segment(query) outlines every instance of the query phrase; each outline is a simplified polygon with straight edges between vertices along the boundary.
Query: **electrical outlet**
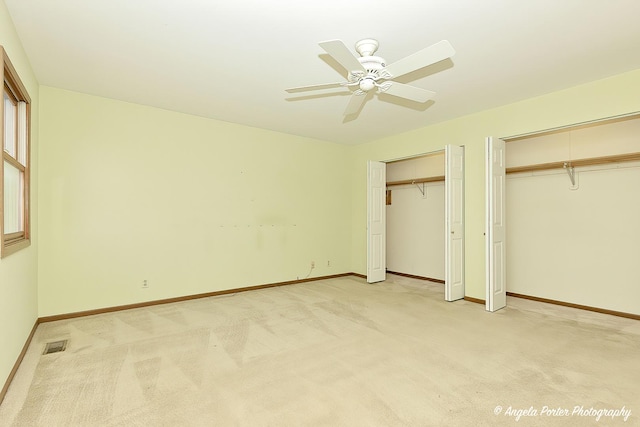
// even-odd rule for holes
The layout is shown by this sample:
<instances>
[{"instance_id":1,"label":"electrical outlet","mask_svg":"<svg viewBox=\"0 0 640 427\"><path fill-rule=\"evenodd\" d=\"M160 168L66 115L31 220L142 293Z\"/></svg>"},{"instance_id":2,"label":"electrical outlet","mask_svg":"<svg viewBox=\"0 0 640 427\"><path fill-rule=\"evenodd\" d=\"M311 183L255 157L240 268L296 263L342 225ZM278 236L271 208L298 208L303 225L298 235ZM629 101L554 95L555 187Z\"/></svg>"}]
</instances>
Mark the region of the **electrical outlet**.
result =
<instances>
[{"instance_id":1,"label":"electrical outlet","mask_svg":"<svg viewBox=\"0 0 640 427\"><path fill-rule=\"evenodd\" d=\"M315 261L311 261L311 269L315 268Z\"/></svg>"},{"instance_id":2,"label":"electrical outlet","mask_svg":"<svg viewBox=\"0 0 640 427\"><path fill-rule=\"evenodd\" d=\"M331 266L330 261L329 259L327 262L327 267L330 267Z\"/></svg>"},{"instance_id":3,"label":"electrical outlet","mask_svg":"<svg viewBox=\"0 0 640 427\"><path fill-rule=\"evenodd\" d=\"M148 281L146 279L144 280L143 280L142 284L142 288L145 289L149 287Z\"/></svg>"}]
</instances>

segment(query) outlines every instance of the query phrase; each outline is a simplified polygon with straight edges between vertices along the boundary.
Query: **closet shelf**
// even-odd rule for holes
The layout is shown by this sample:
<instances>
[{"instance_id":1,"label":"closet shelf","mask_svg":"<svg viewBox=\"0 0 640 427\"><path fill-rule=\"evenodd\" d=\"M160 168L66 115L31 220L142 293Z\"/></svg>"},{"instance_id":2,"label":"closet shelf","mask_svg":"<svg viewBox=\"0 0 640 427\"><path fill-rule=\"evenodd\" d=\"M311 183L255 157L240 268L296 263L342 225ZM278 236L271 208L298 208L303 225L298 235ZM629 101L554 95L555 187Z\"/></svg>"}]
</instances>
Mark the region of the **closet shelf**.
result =
<instances>
[{"instance_id":1,"label":"closet shelf","mask_svg":"<svg viewBox=\"0 0 640 427\"><path fill-rule=\"evenodd\" d=\"M393 186L406 185L424 183L431 182L444 181L446 176L442 175L443 176L437 176L413 179L397 181L387 182L386 185L388 187Z\"/></svg>"},{"instance_id":2,"label":"closet shelf","mask_svg":"<svg viewBox=\"0 0 640 427\"><path fill-rule=\"evenodd\" d=\"M546 163L506 168L506 174L515 173L528 172L555 169L561 169L567 166L573 167L590 166L611 163L635 161L640 161L640 152L617 155L607 156L573 160L567 161L562 161Z\"/></svg>"}]
</instances>

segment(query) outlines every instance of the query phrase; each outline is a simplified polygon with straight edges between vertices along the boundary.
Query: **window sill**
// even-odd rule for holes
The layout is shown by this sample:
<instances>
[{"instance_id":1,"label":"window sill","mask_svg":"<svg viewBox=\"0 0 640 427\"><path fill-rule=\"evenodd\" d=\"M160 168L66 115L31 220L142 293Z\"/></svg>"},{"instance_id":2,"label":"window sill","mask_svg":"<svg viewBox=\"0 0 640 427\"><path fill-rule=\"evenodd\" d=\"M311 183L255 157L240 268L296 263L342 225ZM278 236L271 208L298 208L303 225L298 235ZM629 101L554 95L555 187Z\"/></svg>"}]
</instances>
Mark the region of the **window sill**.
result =
<instances>
[{"instance_id":1,"label":"window sill","mask_svg":"<svg viewBox=\"0 0 640 427\"><path fill-rule=\"evenodd\" d=\"M22 240L15 241L5 245L2 247L2 251L1 258L4 258L25 248L30 246L30 239L20 239Z\"/></svg>"}]
</instances>

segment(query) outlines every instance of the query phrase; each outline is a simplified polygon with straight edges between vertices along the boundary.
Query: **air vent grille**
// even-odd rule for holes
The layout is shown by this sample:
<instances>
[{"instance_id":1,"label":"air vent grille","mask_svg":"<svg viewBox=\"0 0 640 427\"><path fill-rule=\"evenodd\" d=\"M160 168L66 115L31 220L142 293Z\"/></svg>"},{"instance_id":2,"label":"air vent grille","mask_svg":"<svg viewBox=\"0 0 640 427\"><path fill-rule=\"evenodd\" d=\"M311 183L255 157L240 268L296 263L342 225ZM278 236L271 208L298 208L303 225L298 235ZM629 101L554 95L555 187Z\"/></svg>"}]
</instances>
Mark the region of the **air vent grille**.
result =
<instances>
[{"instance_id":1,"label":"air vent grille","mask_svg":"<svg viewBox=\"0 0 640 427\"><path fill-rule=\"evenodd\" d=\"M47 343L43 354L45 355L64 351L66 348L67 344L67 340L61 340L63 341L58 341Z\"/></svg>"}]
</instances>

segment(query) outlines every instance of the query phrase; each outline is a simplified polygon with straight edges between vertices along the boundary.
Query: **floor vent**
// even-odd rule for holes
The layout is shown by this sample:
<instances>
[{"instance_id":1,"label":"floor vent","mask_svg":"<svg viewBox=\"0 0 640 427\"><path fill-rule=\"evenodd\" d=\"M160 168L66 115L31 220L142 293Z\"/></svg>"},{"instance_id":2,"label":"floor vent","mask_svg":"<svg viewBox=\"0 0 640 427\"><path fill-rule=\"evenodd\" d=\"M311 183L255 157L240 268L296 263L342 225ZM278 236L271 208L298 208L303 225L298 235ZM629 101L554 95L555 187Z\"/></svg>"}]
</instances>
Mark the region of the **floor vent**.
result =
<instances>
[{"instance_id":1,"label":"floor vent","mask_svg":"<svg viewBox=\"0 0 640 427\"><path fill-rule=\"evenodd\" d=\"M61 352L65 350L67 345L67 340L63 340L61 341L51 342L46 344L44 352L43 355L54 353Z\"/></svg>"}]
</instances>

